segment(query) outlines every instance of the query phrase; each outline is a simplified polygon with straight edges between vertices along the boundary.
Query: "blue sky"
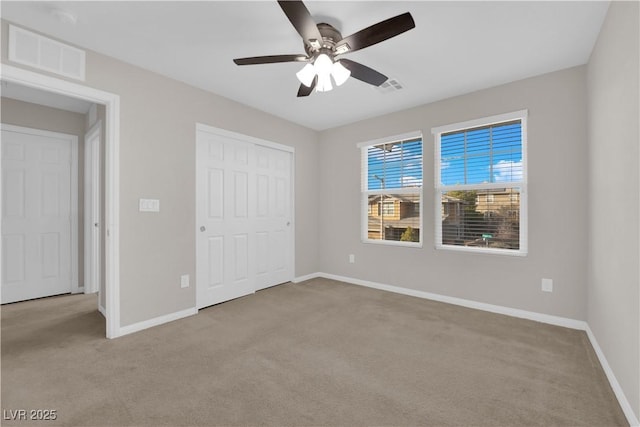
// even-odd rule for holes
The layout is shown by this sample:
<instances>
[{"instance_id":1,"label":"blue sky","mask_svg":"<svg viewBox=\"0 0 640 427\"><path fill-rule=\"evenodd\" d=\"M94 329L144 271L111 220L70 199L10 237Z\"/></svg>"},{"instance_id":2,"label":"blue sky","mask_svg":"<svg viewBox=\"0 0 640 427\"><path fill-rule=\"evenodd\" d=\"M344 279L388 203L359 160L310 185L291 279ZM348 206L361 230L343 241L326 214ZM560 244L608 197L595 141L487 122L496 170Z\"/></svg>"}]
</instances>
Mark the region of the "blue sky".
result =
<instances>
[{"instance_id":1,"label":"blue sky","mask_svg":"<svg viewBox=\"0 0 640 427\"><path fill-rule=\"evenodd\" d=\"M442 185L471 184L502 182L512 182L522 180L522 155L521 126L518 122L467 131L448 134L441 136L441 169ZM465 136L466 138L466 152L465 149Z\"/></svg>"},{"instance_id":2,"label":"blue sky","mask_svg":"<svg viewBox=\"0 0 640 427\"><path fill-rule=\"evenodd\" d=\"M520 122L516 122L471 130L446 134L441 137L441 171L442 185L471 184L503 182L516 182L522 180L522 146ZM380 145L368 147L368 190L374 190L413 187L422 185L423 178L422 157L422 141L417 139L386 145L386 151Z\"/></svg>"},{"instance_id":3,"label":"blue sky","mask_svg":"<svg viewBox=\"0 0 640 427\"><path fill-rule=\"evenodd\" d=\"M374 146L368 148L368 189L371 190L413 187L421 186L423 177L422 168L422 139L413 140L390 144L386 145L387 150L382 149L380 145ZM384 188L382 185L384 180Z\"/></svg>"}]
</instances>

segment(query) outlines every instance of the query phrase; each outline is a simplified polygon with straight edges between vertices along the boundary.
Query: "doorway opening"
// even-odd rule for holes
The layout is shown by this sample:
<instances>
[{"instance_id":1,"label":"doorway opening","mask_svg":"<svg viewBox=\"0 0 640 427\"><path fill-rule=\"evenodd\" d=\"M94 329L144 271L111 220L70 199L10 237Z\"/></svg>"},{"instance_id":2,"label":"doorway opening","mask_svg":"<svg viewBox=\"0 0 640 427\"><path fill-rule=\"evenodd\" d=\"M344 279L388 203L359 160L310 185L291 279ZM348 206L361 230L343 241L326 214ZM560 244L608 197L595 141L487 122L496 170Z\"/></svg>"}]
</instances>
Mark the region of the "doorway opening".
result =
<instances>
[{"instance_id":1,"label":"doorway opening","mask_svg":"<svg viewBox=\"0 0 640 427\"><path fill-rule=\"evenodd\" d=\"M87 255L90 262L83 262L84 272L78 279L88 286L88 291L93 291L96 287L101 294L99 307L106 320L106 338L114 338L121 335L120 325L119 276L119 160L118 156L119 138L119 96L75 83L51 77L8 65L3 64L1 80L8 85L14 85L26 88L32 92L61 96L71 100L93 104L104 111L102 120L96 121L83 136L91 140L91 147L98 147L89 159L81 158L78 162L84 166L89 162L90 172L93 180L97 176L102 176L104 183L102 192L99 184L94 181L90 182L92 193L79 193L91 202L89 208L91 216L86 217L94 222L77 227L86 232L89 224L100 231L88 234L93 237L86 246L82 256ZM2 254L3 265L6 259L3 243ZM87 274L88 269L89 278L86 284Z\"/></svg>"}]
</instances>

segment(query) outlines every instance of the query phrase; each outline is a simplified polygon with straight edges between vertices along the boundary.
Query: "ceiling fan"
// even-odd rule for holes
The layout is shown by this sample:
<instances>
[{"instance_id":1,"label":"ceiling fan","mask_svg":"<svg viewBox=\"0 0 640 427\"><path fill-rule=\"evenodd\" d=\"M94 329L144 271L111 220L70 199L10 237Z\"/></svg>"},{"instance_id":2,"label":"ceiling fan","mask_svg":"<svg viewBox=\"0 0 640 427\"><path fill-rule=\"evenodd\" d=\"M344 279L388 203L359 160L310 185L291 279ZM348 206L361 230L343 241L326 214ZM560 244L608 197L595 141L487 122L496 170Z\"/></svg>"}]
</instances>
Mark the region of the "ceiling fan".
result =
<instances>
[{"instance_id":1,"label":"ceiling fan","mask_svg":"<svg viewBox=\"0 0 640 427\"><path fill-rule=\"evenodd\" d=\"M338 87L344 83L350 76L369 84L379 86L387 80L386 76L373 69L354 61L342 58L342 55L362 49L394 37L415 27L414 21L410 13L405 13L380 22L343 38L340 32L331 25L324 23L316 24L307 8L301 0L282 0L277 2L289 20L303 39L306 54L274 55L233 59L237 65L247 65L289 62L306 62L307 64L296 74L301 83L297 96L304 97L310 95L314 88L321 93L332 89L331 76Z\"/></svg>"}]
</instances>

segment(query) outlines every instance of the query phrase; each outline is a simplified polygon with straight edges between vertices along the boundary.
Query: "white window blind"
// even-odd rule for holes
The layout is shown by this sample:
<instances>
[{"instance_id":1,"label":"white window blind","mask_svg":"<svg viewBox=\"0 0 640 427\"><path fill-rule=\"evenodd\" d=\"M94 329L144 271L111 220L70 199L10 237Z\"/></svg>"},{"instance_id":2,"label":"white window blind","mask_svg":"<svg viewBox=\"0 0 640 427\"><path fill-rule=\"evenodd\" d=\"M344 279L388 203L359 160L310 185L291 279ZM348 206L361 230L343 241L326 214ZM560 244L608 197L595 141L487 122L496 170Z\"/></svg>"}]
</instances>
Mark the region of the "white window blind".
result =
<instances>
[{"instance_id":1,"label":"white window blind","mask_svg":"<svg viewBox=\"0 0 640 427\"><path fill-rule=\"evenodd\" d=\"M360 144L362 154L362 241L413 246L420 246L422 241L422 200L423 158L422 135L416 132L399 137Z\"/></svg>"},{"instance_id":2,"label":"white window blind","mask_svg":"<svg viewBox=\"0 0 640 427\"><path fill-rule=\"evenodd\" d=\"M444 248L521 255L525 255L527 251L526 186L526 110L433 129L436 141L436 248Z\"/></svg>"}]
</instances>

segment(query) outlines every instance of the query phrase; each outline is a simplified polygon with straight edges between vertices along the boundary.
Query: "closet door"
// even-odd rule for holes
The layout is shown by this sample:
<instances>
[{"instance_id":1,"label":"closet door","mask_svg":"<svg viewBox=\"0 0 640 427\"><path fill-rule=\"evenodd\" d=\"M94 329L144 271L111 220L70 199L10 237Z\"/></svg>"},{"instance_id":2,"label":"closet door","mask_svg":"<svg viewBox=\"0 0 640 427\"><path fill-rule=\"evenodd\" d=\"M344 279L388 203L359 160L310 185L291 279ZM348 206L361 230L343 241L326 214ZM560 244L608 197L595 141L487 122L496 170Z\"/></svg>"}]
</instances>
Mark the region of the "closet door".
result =
<instances>
[{"instance_id":1,"label":"closet door","mask_svg":"<svg viewBox=\"0 0 640 427\"><path fill-rule=\"evenodd\" d=\"M256 291L291 280L293 276L293 269L291 263L291 202L291 153L263 146L256 146L256 173L255 177L257 190L256 221Z\"/></svg>"},{"instance_id":2,"label":"closet door","mask_svg":"<svg viewBox=\"0 0 640 427\"><path fill-rule=\"evenodd\" d=\"M197 133L196 165L197 173L196 205L197 307L202 308L252 293L257 290L291 280L293 276L291 226L291 153L257 145L242 138L200 129Z\"/></svg>"}]
</instances>

